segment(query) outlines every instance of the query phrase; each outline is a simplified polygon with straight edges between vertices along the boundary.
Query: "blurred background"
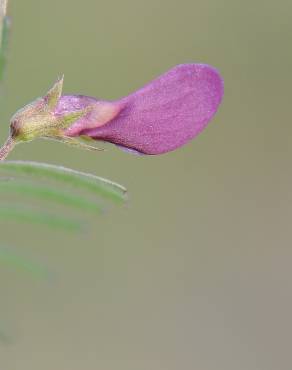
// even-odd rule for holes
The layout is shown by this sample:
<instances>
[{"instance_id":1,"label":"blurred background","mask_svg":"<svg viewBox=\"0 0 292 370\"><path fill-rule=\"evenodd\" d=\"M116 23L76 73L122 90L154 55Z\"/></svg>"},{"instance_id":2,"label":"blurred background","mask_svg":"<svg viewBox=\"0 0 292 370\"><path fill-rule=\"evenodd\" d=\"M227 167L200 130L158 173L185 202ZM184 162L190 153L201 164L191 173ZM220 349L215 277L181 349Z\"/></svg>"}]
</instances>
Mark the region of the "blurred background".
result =
<instances>
[{"instance_id":1,"label":"blurred background","mask_svg":"<svg viewBox=\"0 0 292 370\"><path fill-rule=\"evenodd\" d=\"M53 272L53 280L38 280L4 266L0 270L0 328L4 338L0 343L0 368L7 370L95 369L110 370L235 370L291 370L292 329L291 316L292 305L291 184L291 125L292 1L236 0L171 0L125 1L10 0L9 10L13 23L5 85L1 98L1 142L7 137L9 118L18 108L44 94L59 75L65 74L64 94L84 94L112 100L127 95L175 65L186 62L204 62L218 67L225 81L225 98L216 117L204 132L188 145L174 152L160 156L134 157L109 145L104 153L92 153L41 140L17 147L10 158L48 162L90 172L116 181L128 187L130 199L128 206L114 208L105 215L91 220L93 229L79 235L1 221L1 245L11 246L24 255L42 263Z\"/></svg>"}]
</instances>

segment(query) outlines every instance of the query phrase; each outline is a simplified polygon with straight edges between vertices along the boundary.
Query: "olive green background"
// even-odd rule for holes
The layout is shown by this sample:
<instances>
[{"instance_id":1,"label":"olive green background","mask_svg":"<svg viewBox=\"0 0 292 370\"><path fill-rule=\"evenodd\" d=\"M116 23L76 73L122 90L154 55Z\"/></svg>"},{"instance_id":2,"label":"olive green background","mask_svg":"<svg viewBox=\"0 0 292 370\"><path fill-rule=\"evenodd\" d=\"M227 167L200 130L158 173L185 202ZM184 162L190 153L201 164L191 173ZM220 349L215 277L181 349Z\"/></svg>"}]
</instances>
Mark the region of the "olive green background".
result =
<instances>
[{"instance_id":1,"label":"olive green background","mask_svg":"<svg viewBox=\"0 0 292 370\"><path fill-rule=\"evenodd\" d=\"M204 62L218 67L225 81L225 97L218 113L206 130L190 144L174 152L160 156L134 157L109 145L105 153L92 153L41 140L17 147L10 158L41 161L58 164L93 173L119 182L129 188L130 200L127 206L114 208L100 218L92 219L92 229L79 236L1 221L1 243L47 266L54 274L49 281L39 280L5 266L0 267L0 329L11 338L0 343L0 368L4 370L96 370L287 370L292 368L291 352L292 334L291 314L292 306L291 184L291 127L292 1L240 0L171 0L125 1L11 0L9 8L13 23L6 80L1 95L1 142L6 138L10 117L17 109L45 92L60 74L65 73L64 92L90 95L107 99L115 99L128 94L175 65L186 62Z\"/></svg>"}]
</instances>

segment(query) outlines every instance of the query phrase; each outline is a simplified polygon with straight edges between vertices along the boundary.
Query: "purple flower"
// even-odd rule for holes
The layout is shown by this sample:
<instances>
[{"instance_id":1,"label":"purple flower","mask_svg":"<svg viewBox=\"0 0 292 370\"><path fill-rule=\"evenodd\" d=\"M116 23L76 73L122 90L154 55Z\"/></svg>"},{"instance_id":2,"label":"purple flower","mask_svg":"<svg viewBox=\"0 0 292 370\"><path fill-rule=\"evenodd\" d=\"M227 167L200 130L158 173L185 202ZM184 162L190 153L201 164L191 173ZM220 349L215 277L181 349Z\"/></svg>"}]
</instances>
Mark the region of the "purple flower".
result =
<instances>
[{"instance_id":1,"label":"purple flower","mask_svg":"<svg viewBox=\"0 0 292 370\"><path fill-rule=\"evenodd\" d=\"M200 133L216 113L224 92L223 81L218 72L211 66L200 64L183 64L175 67L132 94L117 101L106 101L87 96L77 95L61 96L63 79L59 80L48 93L45 97L39 99L20 110L12 117L10 142L16 143L20 141L28 141L37 137L41 137L58 140L70 144L93 148L79 141L85 138L110 142L130 151L134 151L145 154L159 154L171 151L185 144Z\"/></svg>"}]
</instances>

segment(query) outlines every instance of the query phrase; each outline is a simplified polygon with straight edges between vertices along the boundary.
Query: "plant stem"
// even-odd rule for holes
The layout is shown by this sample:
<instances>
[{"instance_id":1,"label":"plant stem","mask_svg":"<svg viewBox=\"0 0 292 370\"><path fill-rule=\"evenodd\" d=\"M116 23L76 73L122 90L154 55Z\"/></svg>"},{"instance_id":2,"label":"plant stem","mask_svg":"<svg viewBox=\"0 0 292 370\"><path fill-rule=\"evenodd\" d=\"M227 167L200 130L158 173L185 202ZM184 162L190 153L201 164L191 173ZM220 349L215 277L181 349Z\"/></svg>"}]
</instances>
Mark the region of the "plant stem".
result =
<instances>
[{"instance_id":1,"label":"plant stem","mask_svg":"<svg viewBox=\"0 0 292 370\"><path fill-rule=\"evenodd\" d=\"M5 17L6 17L7 7L8 0L0 0L0 44L2 43L3 31L3 25Z\"/></svg>"},{"instance_id":2,"label":"plant stem","mask_svg":"<svg viewBox=\"0 0 292 370\"><path fill-rule=\"evenodd\" d=\"M0 161L1 161L5 160L8 155L13 148L14 148L15 144L15 142L11 136L10 135L4 145L0 148Z\"/></svg>"}]
</instances>

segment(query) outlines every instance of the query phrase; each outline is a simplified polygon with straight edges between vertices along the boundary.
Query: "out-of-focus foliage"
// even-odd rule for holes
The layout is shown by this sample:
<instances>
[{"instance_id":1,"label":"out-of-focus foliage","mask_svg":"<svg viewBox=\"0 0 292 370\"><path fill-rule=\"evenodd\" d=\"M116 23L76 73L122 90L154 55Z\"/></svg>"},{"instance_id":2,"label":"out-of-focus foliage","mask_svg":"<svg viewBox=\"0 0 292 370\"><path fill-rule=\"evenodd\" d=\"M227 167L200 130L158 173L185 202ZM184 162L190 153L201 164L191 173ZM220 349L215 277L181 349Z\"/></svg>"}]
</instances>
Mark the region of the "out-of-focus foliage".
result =
<instances>
[{"instance_id":1,"label":"out-of-focus foliage","mask_svg":"<svg viewBox=\"0 0 292 370\"><path fill-rule=\"evenodd\" d=\"M36 278L46 279L50 277L50 273L48 269L40 264L30 259L23 256L18 252L9 247L0 247L0 266L8 266L20 271L23 271Z\"/></svg>"},{"instance_id":2,"label":"out-of-focus foliage","mask_svg":"<svg viewBox=\"0 0 292 370\"><path fill-rule=\"evenodd\" d=\"M23 207L20 203L15 204L12 198L12 204L4 201L8 194L19 195L23 198L31 200L36 200L39 206L39 201L46 201L46 205L51 204L73 208L76 210L77 216L82 217L82 211L99 214L109 201L117 203L123 203L126 199L126 189L120 185L94 175L85 173L59 166L43 163L20 161L4 161L0 163L0 198L2 205L0 209L0 218L4 220L13 220L19 222L32 223L38 225L45 225L51 228L57 228L70 231L78 231L82 229L82 222L47 211L47 207L42 206L39 210L32 207Z\"/></svg>"}]
</instances>

